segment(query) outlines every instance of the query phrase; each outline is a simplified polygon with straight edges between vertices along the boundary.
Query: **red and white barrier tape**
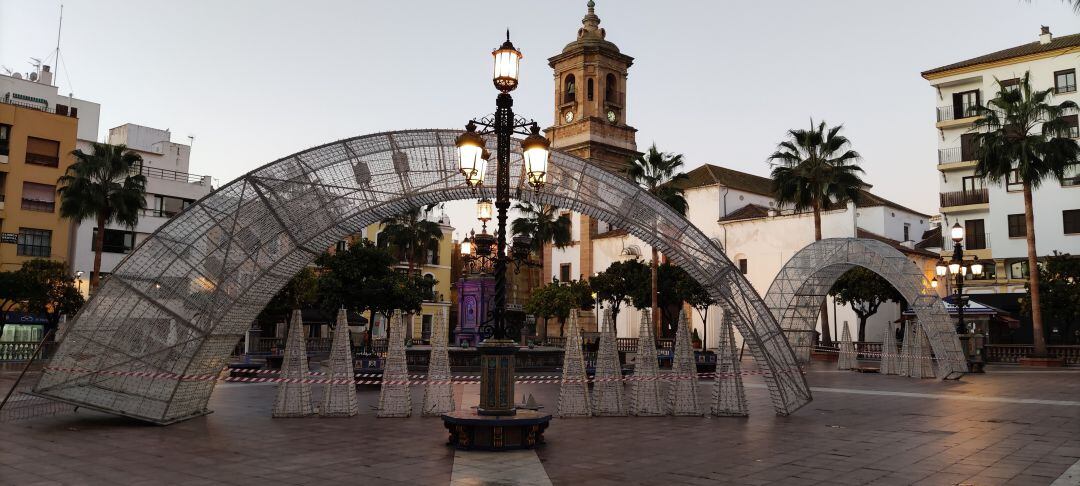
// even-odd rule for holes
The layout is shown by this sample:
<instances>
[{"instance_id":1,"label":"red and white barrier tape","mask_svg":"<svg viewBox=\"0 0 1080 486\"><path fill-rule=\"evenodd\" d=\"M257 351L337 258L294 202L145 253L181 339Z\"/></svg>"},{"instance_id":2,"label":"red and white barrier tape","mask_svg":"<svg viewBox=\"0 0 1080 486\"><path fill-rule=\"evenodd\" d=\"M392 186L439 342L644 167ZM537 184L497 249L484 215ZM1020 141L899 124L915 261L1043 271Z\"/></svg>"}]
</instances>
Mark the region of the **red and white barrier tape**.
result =
<instances>
[{"instance_id":1,"label":"red and white barrier tape","mask_svg":"<svg viewBox=\"0 0 1080 486\"><path fill-rule=\"evenodd\" d=\"M925 356L897 354L888 354L880 352L860 351L854 351L854 354L859 355L878 357L893 356L902 358L905 357L910 357L918 359L939 360L945 360L945 358L934 357L930 356ZM813 348L816 351L828 353L841 353L838 349L817 346Z\"/></svg>"}]
</instances>

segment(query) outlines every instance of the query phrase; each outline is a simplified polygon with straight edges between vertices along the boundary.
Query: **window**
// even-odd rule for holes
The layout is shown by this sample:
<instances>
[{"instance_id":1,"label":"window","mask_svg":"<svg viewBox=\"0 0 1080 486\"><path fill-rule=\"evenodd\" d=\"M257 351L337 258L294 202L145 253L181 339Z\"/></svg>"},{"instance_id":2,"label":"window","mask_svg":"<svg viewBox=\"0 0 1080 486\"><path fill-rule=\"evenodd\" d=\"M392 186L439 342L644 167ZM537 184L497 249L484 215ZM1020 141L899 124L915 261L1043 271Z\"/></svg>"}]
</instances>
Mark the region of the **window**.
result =
<instances>
[{"instance_id":1,"label":"window","mask_svg":"<svg viewBox=\"0 0 1080 486\"><path fill-rule=\"evenodd\" d=\"M22 191L21 209L31 211L47 212L52 213L55 209L56 187L52 185L40 184L24 181Z\"/></svg>"},{"instance_id":2,"label":"window","mask_svg":"<svg viewBox=\"0 0 1080 486\"><path fill-rule=\"evenodd\" d=\"M573 229L573 219L570 211L564 211L560 214L560 218L561 217L565 216L570 223L568 226L568 229L571 233L572 235Z\"/></svg>"},{"instance_id":3,"label":"window","mask_svg":"<svg viewBox=\"0 0 1080 486\"><path fill-rule=\"evenodd\" d=\"M1020 178L1018 170L1014 169L1008 173L1006 177L1006 190L1010 192L1021 191L1023 190L1023 183Z\"/></svg>"},{"instance_id":4,"label":"window","mask_svg":"<svg viewBox=\"0 0 1080 486\"><path fill-rule=\"evenodd\" d=\"M1067 115L1062 117L1068 127L1067 131L1068 137L1073 138L1080 138L1080 116L1074 114L1072 115Z\"/></svg>"},{"instance_id":5,"label":"window","mask_svg":"<svg viewBox=\"0 0 1080 486\"><path fill-rule=\"evenodd\" d=\"M68 115L68 106L61 104L56 104L55 106L55 110L56 114L66 116Z\"/></svg>"},{"instance_id":6,"label":"window","mask_svg":"<svg viewBox=\"0 0 1080 486\"><path fill-rule=\"evenodd\" d=\"M747 259L743 258L738 260L738 263L741 274L746 275L748 272L748 263Z\"/></svg>"},{"instance_id":7,"label":"window","mask_svg":"<svg viewBox=\"0 0 1080 486\"><path fill-rule=\"evenodd\" d=\"M576 91L575 78L573 74L569 74L565 79L564 86L564 96L563 103L570 103L576 101Z\"/></svg>"},{"instance_id":8,"label":"window","mask_svg":"<svg viewBox=\"0 0 1080 486\"><path fill-rule=\"evenodd\" d=\"M1055 85L1055 90L1057 94L1064 93L1073 92L1077 90L1076 75L1076 69L1070 69L1068 70L1058 71L1054 73Z\"/></svg>"},{"instance_id":9,"label":"window","mask_svg":"<svg viewBox=\"0 0 1080 486\"><path fill-rule=\"evenodd\" d=\"M1011 214L1007 216L1008 220L1008 233L1010 238L1026 237L1026 223L1024 214Z\"/></svg>"},{"instance_id":10,"label":"window","mask_svg":"<svg viewBox=\"0 0 1080 486\"><path fill-rule=\"evenodd\" d=\"M970 250L977 250L987 248L986 243L986 237L984 224L984 220L980 219L965 220L965 247Z\"/></svg>"},{"instance_id":11,"label":"window","mask_svg":"<svg viewBox=\"0 0 1080 486\"><path fill-rule=\"evenodd\" d=\"M193 204L194 200L166 196L156 195L154 198L154 206L153 208L154 216L171 218L187 207Z\"/></svg>"},{"instance_id":12,"label":"window","mask_svg":"<svg viewBox=\"0 0 1080 486\"><path fill-rule=\"evenodd\" d=\"M983 270L981 275L968 274L964 279L981 280L996 280L996 263L992 260L988 261L983 261Z\"/></svg>"},{"instance_id":13,"label":"window","mask_svg":"<svg viewBox=\"0 0 1080 486\"><path fill-rule=\"evenodd\" d=\"M954 119L961 119L970 116L973 109L980 104L980 92L977 90L962 92L953 94L953 101Z\"/></svg>"},{"instance_id":14,"label":"window","mask_svg":"<svg viewBox=\"0 0 1080 486\"><path fill-rule=\"evenodd\" d=\"M17 255L24 256L43 257L47 258L51 256L51 239L52 231L32 228L20 228L17 239Z\"/></svg>"},{"instance_id":15,"label":"window","mask_svg":"<svg viewBox=\"0 0 1080 486\"><path fill-rule=\"evenodd\" d=\"M1008 263L1008 278L1015 279L1025 279L1029 277L1029 266L1027 260L1016 260Z\"/></svg>"},{"instance_id":16,"label":"window","mask_svg":"<svg viewBox=\"0 0 1080 486\"><path fill-rule=\"evenodd\" d=\"M9 155L9 145L11 133L11 126L4 124L0 124L0 155Z\"/></svg>"},{"instance_id":17,"label":"window","mask_svg":"<svg viewBox=\"0 0 1080 486\"><path fill-rule=\"evenodd\" d=\"M605 80L605 102L618 104L619 100L617 98L617 79L615 75L611 73L607 73Z\"/></svg>"},{"instance_id":18,"label":"window","mask_svg":"<svg viewBox=\"0 0 1080 486\"><path fill-rule=\"evenodd\" d=\"M1080 234L1080 209L1075 209L1071 210L1065 210L1062 212L1063 216L1063 228L1065 234Z\"/></svg>"},{"instance_id":19,"label":"window","mask_svg":"<svg viewBox=\"0 0 1080 486\"><path fill-rule=\"evenodd\" d=\"M962 178L962 191L967 194L976 192L982 189L982 182L980 178L973 176L967 176Z\"/></svg>"},{"instance_id":20,"label":"window","mask_svg":"<svg viewBox=\"0 0 1080 486\"><path fill-rule=\"evenodd\" d=\"M564 263L560 265L560 281L567 282L571 280L571 263Z\"/></svg>"},{"instance_id":21,"label":"window","mask_svg":"<svg viewBox=\"0 0 1080 486\"><path fill-rule=\"evenodd\" d=\"M427 250L426 264L431 265L439 265L439 248L437 244Z\"/></svg>"},{"instance_id":22,"label":"window","mask_svg":"<svg viewBox=\"0 0 1080 486\"><path fill-rule=\"evenodd\" d=\"M348 246L348 242L344 240L341 240L337 242L335 247L335 251L339 253L341 252L345 252Z\"/></svg>"},{"instance_id":23,"label":"window","mask_svg":"<svg viewBox=\"0 0 1080 486\"><path fill-rule=\"evenodd\" d=\"M422 317L421 340L423 342L430 342L432 334L432 330L433 316L429 314L424 314Z\"/></svg>"},{"instance_id":24,"label":"window","mask_svg":"<svg viewBox=\"0 0 1080 486\"><path fill-rule=\"evenodd\" d=\"M587 101L594 101L594 81L592 77L587 80Z\"/></svg>"},{"instance_id":25,"label":"window","mask_svg":"<svg viewBox=\"0 0 1080 486\"><path fill-rule=\"evenodd\" d=\"M908 223L904 223L903 228L903 240L901 241L911 241L910 234L910 224Z\"/></svg>"},{"instance_id":26,"label":"window","mask_svg":"<svg viewBox=\"0 0 1080 486\"><path fill-rule=\"evenodd\" d=\"M106 229L102 244L102 251L105 253L128 253L134 248L135 240L134 232L110 229ZM98 235L98 230L94 227L91 242L91 251L96 251L96 243Z\"/></svg>"},{"instance_id":27,"label":"window","mask_svg":"<svg viewBox=\"0 0 1080 486\"><path fill-rule=\"evenodd\" d=\"M1019 88L1020 81L1019 77L1000 81L1000 85L1002 89L1009 90L1014 90Z\"/></svg>"},{"instance_id":28,"label":"window","mask_svg":"<svg viewBox=\"0 0 1080 486\"><path fill-rule=\"evenodd\" d=\"M976 134L972 133L967 133L960 136L961 144L961 161L968 161L977 160L978 156L976 138Z\"/></svg>"},{"instance_id":29,"label":"window","mask_svg":"<svg viewBox=\"0 0 1080 486\"><path fill-rule=\"evenodd\" d=\"M59 163L59 142L35 137L28 137L27 141L25 161L28 164L40 165L52 167L58 167Z\"/></svg>"}]
</instances>

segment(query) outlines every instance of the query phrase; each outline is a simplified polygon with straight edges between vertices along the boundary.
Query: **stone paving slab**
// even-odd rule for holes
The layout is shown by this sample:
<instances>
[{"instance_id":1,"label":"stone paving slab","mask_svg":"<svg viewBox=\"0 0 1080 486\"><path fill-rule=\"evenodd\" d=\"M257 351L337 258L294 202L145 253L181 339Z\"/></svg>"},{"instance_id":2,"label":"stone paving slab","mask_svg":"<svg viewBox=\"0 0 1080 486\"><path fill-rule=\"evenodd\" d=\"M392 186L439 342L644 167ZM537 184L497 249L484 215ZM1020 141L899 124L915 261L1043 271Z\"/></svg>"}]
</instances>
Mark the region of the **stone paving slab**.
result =
<instances>
[{"instance_id":1,"label":"stone paving slab","mask_svg":"<svg viewBox=\"0 0 1080 486\"><path fill-rule=\"evenodd\" d=\"M971 375L956 383L827 370L825 365L815 364L807 375L814 392L815 400L791 417L773 416L762 378L747 376L750 418L686 417L615 417L555 420L546 434L548 443L534 454L551 484L716 484L1050 485L1080 460L1080 372L1023 372L1019 368L993 367L987 375ZM477 475L471 483L454 471L483 471L483 461L455 462L455 451L445 445L446 434L439 418L414 417L401 419L375 419L378 388L366 387L359 390L360 415L350 418L270 419L276 388L273 384L225 384L218 387L209 404L215 413L163 428L89 411L0 425L0 484L324 484L405 485L490 484ZM518 386L517 394L531 393L550 410L559 396L556 385ZM458 407L474 406L478 401L477 385L457 385ZM702 381L699 396L708 398L712 382ZM413 404L422 403L422 387L414 387ZM534 463L521 470L537 473Z\"/></svg>"}]
</instances>

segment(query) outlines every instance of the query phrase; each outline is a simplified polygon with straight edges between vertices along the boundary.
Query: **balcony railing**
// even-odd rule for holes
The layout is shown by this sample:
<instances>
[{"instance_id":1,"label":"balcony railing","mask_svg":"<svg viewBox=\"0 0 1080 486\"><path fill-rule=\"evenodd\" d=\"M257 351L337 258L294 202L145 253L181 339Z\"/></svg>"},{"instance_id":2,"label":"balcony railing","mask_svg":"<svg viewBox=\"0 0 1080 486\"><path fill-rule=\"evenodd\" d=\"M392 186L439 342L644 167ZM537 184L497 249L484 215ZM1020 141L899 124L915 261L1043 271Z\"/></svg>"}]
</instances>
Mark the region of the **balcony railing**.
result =
<instances>
[{"instance_id":1,"label":"balcony railing","mask_svg":"<svg viewBox=\"0 0 1080 486\"><path fill-rule=\"evenodd\" d=\"M180 182L194 184L203 182L204 176L154 167L138 166L132 169L132 174L141 174L148 178Z\"/></svg>"},{"instance_id":2,"label":"balcony railing","mask_svg":"<svg viewBox=\"0 0 1080 486\"><path fill-rule=\"evenodd\" d=\"M964 161L962 149L961 147L952 147L954 148L939 149L938 154L939 164L944 164Z\"/></svg>"},{"instance_id":3,"label":"balcony railing","mask_svg":"<svg viewBox=\"0 0 1080 486\"><path fill-rule=\"evenodd\" d=\"M53 167L58 167L59 163L59 157L39 154L30 153L28 152L25 156L25 163Z\"/></svg>"},{"instance_id":4,"label":"balcony railing","mask_svg":"<svg viewBox=\"0 0 1080 486\"><path fill-rule=\"evenodd\" d=\"M25 210L34 211L47 212L51 213L55 211L55 201L46 201L26 198L22 198L21 205L21 209Z\"/></svg>"},{"instance_id":5,"label":"balcony railing","mask_svg":"<svg viewBox=\"0 0 1080 486\"><path fill-rule=\"evenodd\" d=\"M966 103L958 105L953 105L941 107L937 107L937 121L940 122L944 121L957 120L974 116L973 111L977 104L973 103Z\"/></svg>"},{"instance_id":6,"label":"balcony railing","mask_svg":"<svg viewBox=\"0 0 1080 486\"><path fill-rule=\"evenodd\" d=\"M959 191L940 193L940 207L951 207L975 204L983 204L989 202L988 189L984 188L979 190Z\"/></svg>"},{"instance_id":7,"label":"balcony railing","mask_svg":"<svg viewBox=\"0 0 1080 486\"><path fill-rule=\"evenodd\" d=\"M990 344L985 347L986 351L986 361L994 363L1016 363L1022 358L1033 354L1033 345L1003 344ZM1072 345L1051 345L1046 348L1050 355L1065 360L1066 364L1071 365L1080 365L1080 346Z\"/></svg>"},{"instance_id":8,"label":"balcony railing","mask_svg":"<svg viewBox=\"0 0 1080 486\"><path fill-rule=\"evenodd\" d=\"M58 113L55 105L49 107L46 100L41 104L33 102L16 99L12 97L12 93L8 93L0 98L0 103L11 105L43 112L78 118L77 114L77 110L73 110L69 107L64 108Z\"/></svg>"}]
</instances>

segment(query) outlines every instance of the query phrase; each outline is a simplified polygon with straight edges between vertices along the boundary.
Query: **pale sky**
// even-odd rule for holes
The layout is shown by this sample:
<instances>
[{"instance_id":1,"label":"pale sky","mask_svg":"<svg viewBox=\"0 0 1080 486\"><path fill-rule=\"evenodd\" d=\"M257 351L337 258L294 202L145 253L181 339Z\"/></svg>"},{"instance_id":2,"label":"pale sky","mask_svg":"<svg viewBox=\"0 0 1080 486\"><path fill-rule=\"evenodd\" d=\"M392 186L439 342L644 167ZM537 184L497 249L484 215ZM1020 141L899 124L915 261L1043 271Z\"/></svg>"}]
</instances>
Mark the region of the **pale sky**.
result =
<instances>
[{"instance_id":1,"label":"pale sky","mask_svg":"<svg viewBox=\"0 0 1080 486\"><path fill-rule=\"evenodd\" d=\"M575 38L586 0L484 1L135 1L65 0L58 83L62 92L102 104L100 131L129 122L172 130L174 141L184 143L194 134L191 172L212 175L221 185L267 162L334 140L388 130L415 128L458 128L471 117L493 112L496 92L490 83L490 51L500 43L507 27L524 55L521 84L514 94L516 112L548 126L552 121L553 78L545 60ZM655 141L661 150L685 154L688 170L707 162L760 175L768 175L767 157L789 128L806 126L810 117L844 125L876 194L932 215L937 211L935 96L920 71L1036 40L1040 25L1049 25L1056 36L1080 32L1080 18L1060 0L982 0L688 1L598 0L597 12L610 40L635 59L629 77L627 119L638 131L639 150ZM0 64L26 73L29 57L49 57L55 46L59 0L0 0ZM472 204L459 203L448 210L459 230L475 223Z\"/></svg>"}]
</instances>

